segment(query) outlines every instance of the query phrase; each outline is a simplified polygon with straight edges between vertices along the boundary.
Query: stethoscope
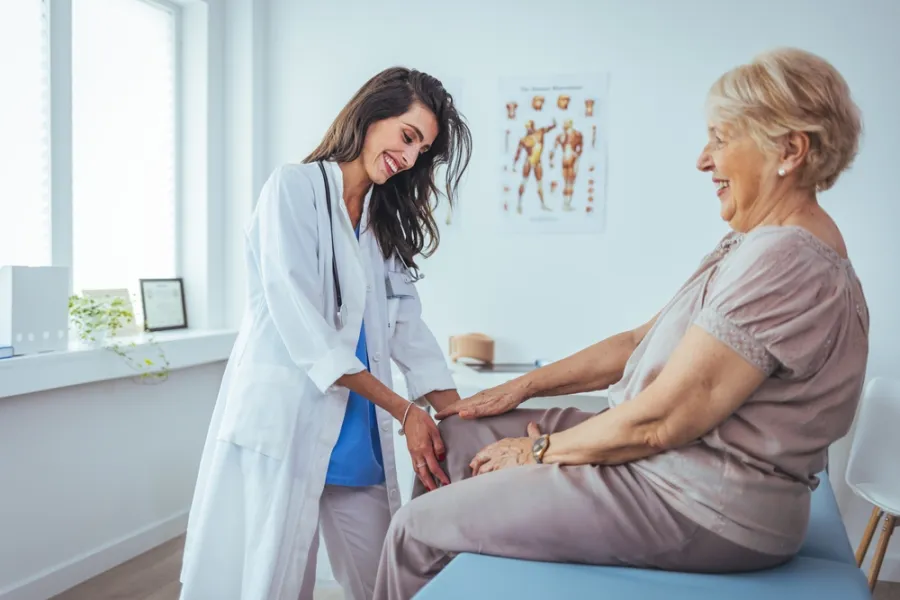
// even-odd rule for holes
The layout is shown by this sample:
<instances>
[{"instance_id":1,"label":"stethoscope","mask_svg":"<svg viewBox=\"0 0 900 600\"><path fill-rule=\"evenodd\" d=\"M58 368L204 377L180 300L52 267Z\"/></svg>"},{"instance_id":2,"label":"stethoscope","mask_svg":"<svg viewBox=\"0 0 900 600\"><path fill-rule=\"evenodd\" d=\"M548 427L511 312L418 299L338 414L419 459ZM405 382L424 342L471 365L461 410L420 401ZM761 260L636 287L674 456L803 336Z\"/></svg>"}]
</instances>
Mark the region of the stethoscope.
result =
<instances>
[{"instance_id":1,"label":"stethoscope","mask_svg":"<svg viewBox=\"0 0 900 600\"><path fill-rule=\"evenodd\" d=\"M416 267L410 268L400 254L396 253L397 256L403 268L405 277L405 282L412 285L426 276Z\"/></svg>"},{"instance_id":2,"label":"stethoscope","mask_svg":"<svg viewBox=\"0 0 900 600\"><path fill-rule=\"evenodd\" d=\"M323 162L318 162L324 180L326 196L326 202L329 219L329 223L331 235L332 253L332 265L335 294L337 308L336 313L337 322L341 328L344 324L345 314L336 260L334 241L330 186ZM413 284L424 278L424 274L417 268L410 268L404 259L399 253L395 253L403 268L405 282L409 284Z\"/></svg>"}]
</instances>

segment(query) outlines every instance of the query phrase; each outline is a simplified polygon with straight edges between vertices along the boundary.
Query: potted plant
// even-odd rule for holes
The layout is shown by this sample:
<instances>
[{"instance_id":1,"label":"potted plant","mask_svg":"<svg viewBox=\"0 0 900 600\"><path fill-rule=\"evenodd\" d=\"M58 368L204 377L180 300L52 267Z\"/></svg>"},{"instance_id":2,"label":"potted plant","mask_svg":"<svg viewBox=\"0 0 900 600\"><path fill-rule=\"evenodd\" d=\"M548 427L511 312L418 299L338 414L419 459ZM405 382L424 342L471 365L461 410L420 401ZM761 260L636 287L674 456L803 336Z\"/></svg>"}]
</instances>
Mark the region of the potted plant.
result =
<instances>
[{"instance_id":1,"label":"potted plant","mask_svg":"<svg viewBox=\"0 0 900 600\"><path fill-rule=\"evenodd\" d=\"M143 340L140 349L134 340L120 342L116 338L126 327L134 322L134 315L125 299L118 297L90 297L74 295L69 297L69 314L70 326L76 336L81 342L90 347L100 347L110 350L122 358L130 367L139 372L141 380L154 380L158 381L167 379L170 365L162 349L152 337ZM148 356L144 348L150 349L156 355L155 359Z\"/></svg>"}]
</instances>

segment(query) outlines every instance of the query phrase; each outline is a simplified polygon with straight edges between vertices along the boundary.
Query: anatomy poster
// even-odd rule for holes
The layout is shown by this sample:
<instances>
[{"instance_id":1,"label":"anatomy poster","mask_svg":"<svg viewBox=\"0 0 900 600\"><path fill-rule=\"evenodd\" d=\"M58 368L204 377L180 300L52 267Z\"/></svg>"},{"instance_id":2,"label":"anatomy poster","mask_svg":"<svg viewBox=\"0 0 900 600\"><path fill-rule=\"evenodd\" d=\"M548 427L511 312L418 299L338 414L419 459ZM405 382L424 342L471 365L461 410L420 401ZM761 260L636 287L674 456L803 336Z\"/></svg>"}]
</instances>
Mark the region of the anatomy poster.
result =
<instances>
[{"instance_id":1,"label":"anatomy poster","mask_svg":"<svg viewBox=\"0 0 900 600\"><path fill-rule=\"evenodd\" d=\"M511 230L530 232L598 232L603 230L606 212L608 76L591 75L505 80L501 82L502 116L502 151L500 203L503 211L503 220Z\"/></svg>"}]
</instances>

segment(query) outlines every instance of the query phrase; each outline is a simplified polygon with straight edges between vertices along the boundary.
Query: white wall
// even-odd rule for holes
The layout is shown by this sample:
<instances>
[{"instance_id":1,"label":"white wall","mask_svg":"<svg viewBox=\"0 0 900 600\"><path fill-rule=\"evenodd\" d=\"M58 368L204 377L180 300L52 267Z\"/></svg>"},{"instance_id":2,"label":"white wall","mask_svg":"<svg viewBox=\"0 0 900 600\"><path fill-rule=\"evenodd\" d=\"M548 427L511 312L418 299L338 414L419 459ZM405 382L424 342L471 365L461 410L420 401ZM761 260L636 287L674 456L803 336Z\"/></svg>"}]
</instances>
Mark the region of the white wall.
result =
<instances>
[{"instance_id":1,"label":"white wall","mask_svg":"<svg viewBox=\"0 0 900 600\"><path fill-rule=\"evenodd\" d=\"M403 63L464 84L458 98L474 132L475 152L461 202L461 231L447 230L439 253L423 265L428 276L420 285L428 322L443 343L451 333L480 330L498 338L498 360L561 357L610 334L634 326L654 314L724 232L710 178L693 170L696 157L706 138L702 106L707 89L721 72L775 45L798 46L824 55L845 74L863 111L867 129L857 164L822 200L843 229L854 264L864 284L872 315L870 375L891 374L900 332L900 313L895 310L900 284L895 258L900 254L900 238L893 233L900 216L894 164L900 150L900 74L895 65L900 52L900 3L883 1L799 0L789 3L766 0L755 4L717 0L578 1L464 0L454 3L413 5L393 0L372 3L355 0L315 3L269 0L266 90L265 169L303 157L316 145L331 119L364 80L384 67ZM495 233L497 184L493 176L500 104L497 77L593 72L611 72L607 229L603 235L514 236ZM834 483L855 544L869 510L842 485L847 448L846 440L833 451ZM884 576L900 579L900 546L895 545Z\"/></svg>"},{"instance_id":2,"label":"white wall","mask_svg":"<svg viewBox=\"0 0 900 600\"><path fill-rule=\"evenodd\" d=\"M168 381L156 384L135 384L131 378L0 399L0 600L36 600L47 598L184 532L206 430L224 368L223 362L172 372Z\"/></svg>"}]
</instances>

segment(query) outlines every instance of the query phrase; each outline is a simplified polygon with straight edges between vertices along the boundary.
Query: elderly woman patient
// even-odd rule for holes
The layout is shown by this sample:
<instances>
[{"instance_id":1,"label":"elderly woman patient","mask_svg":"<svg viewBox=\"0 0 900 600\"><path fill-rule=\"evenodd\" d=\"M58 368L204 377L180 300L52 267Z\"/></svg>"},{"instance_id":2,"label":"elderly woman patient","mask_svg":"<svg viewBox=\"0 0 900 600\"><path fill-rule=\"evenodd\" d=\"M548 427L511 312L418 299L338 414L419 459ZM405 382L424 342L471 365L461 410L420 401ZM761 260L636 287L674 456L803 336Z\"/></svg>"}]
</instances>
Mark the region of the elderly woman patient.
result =
<instances>
[{"instance_id":1,"label":"elderly woman patient","mask_svg":"<svg viewBox=\"0 0 900 600\"><path fill-rule=\"evenodd\" d=\"M712 87L707 102L709 136L696 167L709 175L730 231L654 318L638 328L611 337L572 356L464 400L439 413L452 484L417 497L397 513L389 531L377 578L376 599L407 600L458 553L471 552L527 559L707 572L754 570L782 564L799 549L807 526L811 492L826 461L827 446L848 432L859 399L867 362L869 317L864 296L838 227L817 202L817 193L831 188L856 155L861 127L859 112L842 77L827 61L803 51L787 49L770 52L723 75ZM610 409L594 414L572 410L514 410L527 399L608 388Z\"/></svg>"}]
</instances>

